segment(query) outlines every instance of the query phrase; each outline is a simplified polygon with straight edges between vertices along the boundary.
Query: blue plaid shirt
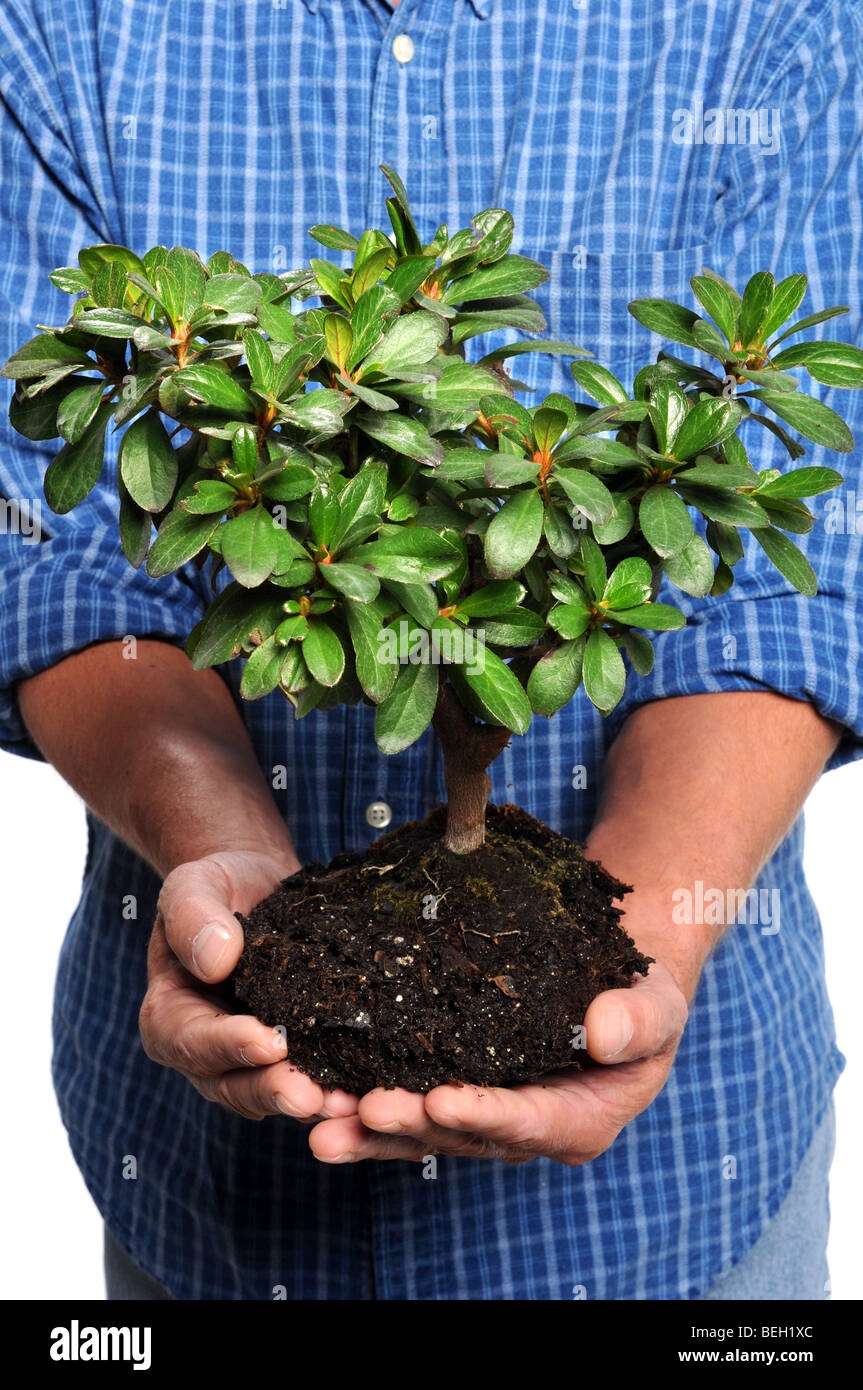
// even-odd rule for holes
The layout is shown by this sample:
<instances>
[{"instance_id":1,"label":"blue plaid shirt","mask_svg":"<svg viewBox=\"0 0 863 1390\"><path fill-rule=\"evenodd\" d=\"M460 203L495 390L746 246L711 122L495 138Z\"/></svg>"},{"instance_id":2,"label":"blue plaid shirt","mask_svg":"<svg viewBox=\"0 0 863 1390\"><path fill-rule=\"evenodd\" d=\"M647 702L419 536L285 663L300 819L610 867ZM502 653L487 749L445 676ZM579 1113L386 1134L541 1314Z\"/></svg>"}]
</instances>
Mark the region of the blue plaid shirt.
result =
<instances>
[{"instance_id":1,"label":"blue plaid shirt","mask_svg":"<svg viewBox=\"0 0 863 1390\"><path fill-rule=\"evenodd\" d=\"M583 343L625 380L661 346L627 315L628 300L653 294L689 301L688 277L707 264L740 283L758 268L809 272L812 306L854 305L827 333L853 341L860 331L861 278L861 6L848 0L754 0L749 4L453 0L272 0L6 0L0 15L0 145L3 161L0 358L70 307L46 276L95 241L230 249L256 270L293 268L315 253L310 224L384 225L382 161L402 172L423 235L444 215L452 230L489 205L513 211L519 250L545 262L552 279L538 291L551 336ZM204 1101L181 1076L148 1061L137 1038L146 946L159 885L149 869L92 817L82 896L61 952L55 1004L55 1085L75 1156L108 1227L133 1257L181 1298L269 1299L283 1285L289 1298L484 1299L688 1299L700 1295L754 1243L786 1194L841 1069L826 995L819 920L803 879L799 822L764 871L758 887L781 890L781 930L754 921L732 928L708 964L666 1089L600 1159L574 1170L541 1159L522 1166L441 1157L436 1181L403 1161L328 1168L310 1158L306 1128L276 1117L254 1125ZM576 838L589 832L605 753L627 713L645 701L706 691L771 690L808 701L847 729L836 762L859 753L863 736L860 558L855 499L863 495L859 452L846 458L840 514L823 504L806 548L822 581L817 600L796 597L753 545L724 601L683 601L690 625L658 639L655 672L632 680L623 706L604 721L584 697L510 747L493 767L494 791ZM0 736L6 748L35 757L16 704L15 683L95 641L158 634L179 644L202 613L205 592L193 569L154 583L128 567L119 550L112 489L107 483L69 517L44 514L41 545L7 527L0 535ZM369 708L343 709L296 724L279 693L242 708L263 770L287 769L274 794L303 856L320 859L368 844L367 804L383 798L398 821L423 815L444 796L438 751L427 738L394 760L376 752ZM5 432L0 453L0 493L33 508L52 449ZM709 110L766 111L755 143L718 142ZM537 391L567 388L565 362L534 354L518 370ZM784 465L777 441L751 426L758 463ZM843 393L841 405L862 440L861 396ZM126 895L137 897L137 921L123 917ZM472 341L474 358L494 342Z\"/></svg>"}]
</instances>

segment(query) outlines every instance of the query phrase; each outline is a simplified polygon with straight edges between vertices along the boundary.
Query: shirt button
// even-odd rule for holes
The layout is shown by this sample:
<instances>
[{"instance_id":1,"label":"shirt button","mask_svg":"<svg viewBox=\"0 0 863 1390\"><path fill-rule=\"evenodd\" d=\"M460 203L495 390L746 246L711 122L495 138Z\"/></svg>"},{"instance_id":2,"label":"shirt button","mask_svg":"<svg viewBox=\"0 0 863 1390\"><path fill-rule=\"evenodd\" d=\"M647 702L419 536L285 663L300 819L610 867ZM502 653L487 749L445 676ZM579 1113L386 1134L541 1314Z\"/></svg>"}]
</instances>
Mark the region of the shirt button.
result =
<instances>
[{"instance_id":1,"label":"shirt button","mask_svg":"<svg viewBox=\"0 0 863 1390\"><path fill-rule=\"evenodd\" d=\"M366 811L366 819L369 825L376 828L384 828L392 821L392 811L389 805L382 801L377 801L370 804Z\"/></svg>"},{"instance_id":2,"label":"shirt button","mask_svg":"<svg viewBox=\"0 0 863 1390\"><path fill-rule=\"evenodd\" d=\"M412 40L409 35L403 33L395 37L392 47L393 55L399 63L406 64L414 57L414 45Z\"/></svg>"}]
</instances>

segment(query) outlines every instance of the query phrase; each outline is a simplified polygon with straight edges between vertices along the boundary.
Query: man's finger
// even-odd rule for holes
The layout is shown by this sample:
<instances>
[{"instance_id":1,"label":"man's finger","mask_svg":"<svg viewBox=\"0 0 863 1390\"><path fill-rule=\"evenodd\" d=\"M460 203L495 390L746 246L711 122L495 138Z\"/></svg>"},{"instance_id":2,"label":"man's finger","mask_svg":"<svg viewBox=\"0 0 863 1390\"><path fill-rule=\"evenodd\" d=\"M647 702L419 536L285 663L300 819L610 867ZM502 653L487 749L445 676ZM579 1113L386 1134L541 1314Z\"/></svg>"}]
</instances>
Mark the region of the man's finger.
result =
<instances>
[{"instance_id":1,"label":"man's finger","mask_svg":"<svg viewBox=\"0 0 863 1390\"><path fill-rule=\"evenodd\" d=\"M278 1030L268 1027L249 1015L229 1015L221 1004L201 993L172 952L166 938L164 924L160 915L151 936L148 957L150 984L141 1009L139 1023L144 1048L151 1059L184 1072L216 1076L233 1068L270 1065L285 1058L286 1052L285 1036Z\"/></svg>"},{"instance_id":2,"label":"man's finger","mask_svg":"<svg viewBox=\"0 0 863 1390\"><path fill-rule=\"evenodd\" d=\"M653 1055L680 1039L688 1014L685 998L667 969L654 963L645 977L639 977L631 988L606 991L592 1001L585 1016L587 1051L596 1061L607 1064L617 1064Z\"/></svg>"},{"instance_id":3,"label":"man's finger","mask_svg":"<svg viewBox=\"0 0 863 1390\"><path fill-rule=\"evenodd\" d=\"M185 968L203 982L223 981L231 972L239 959L244 944L243 931L231 908L231 887L223 870L214 861L201 861L181 866L166 878L159 899L159 911L164 921L168 943Z\"/></svg>"}]
</instances>

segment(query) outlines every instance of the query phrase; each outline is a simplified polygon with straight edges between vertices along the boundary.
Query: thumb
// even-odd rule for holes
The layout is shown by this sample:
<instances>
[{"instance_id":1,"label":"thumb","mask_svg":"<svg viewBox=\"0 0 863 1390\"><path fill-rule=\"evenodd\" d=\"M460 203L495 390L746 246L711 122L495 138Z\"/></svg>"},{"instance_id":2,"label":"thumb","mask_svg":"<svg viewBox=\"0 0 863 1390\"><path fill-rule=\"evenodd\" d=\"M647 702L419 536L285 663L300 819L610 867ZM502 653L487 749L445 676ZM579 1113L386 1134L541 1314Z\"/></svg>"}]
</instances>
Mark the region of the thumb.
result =
<instances>
[{"instance_id":1,"label":"thumb","mask_svg":"<svg viewBox=\"0 0 863 1390\"><path fill-rule=\"evenodd\" d=\"M659 963L654 963L646 976L640 976L630 988L609 990L596 997L589 1006L585 1018L588 1052L597 1062L615 1064L653 1055L679 1040L688 1017L688 1008L683 994L667 969Z\"/></svg>"},{"instance_id":2,"label":"thumb","mask_svg":"<svg viewBox=\"0 0 863 1390\"><path fill-rule=\"evenodd\" d=\"M158 904L170 948L188 971L204 982L213 983L224 980L231 973L241 954L244 942L243 930L232 911L232 886L224 867L211 860L200 860L181 865L170 873L164 881Z\"/></svg>"}]
</instances>

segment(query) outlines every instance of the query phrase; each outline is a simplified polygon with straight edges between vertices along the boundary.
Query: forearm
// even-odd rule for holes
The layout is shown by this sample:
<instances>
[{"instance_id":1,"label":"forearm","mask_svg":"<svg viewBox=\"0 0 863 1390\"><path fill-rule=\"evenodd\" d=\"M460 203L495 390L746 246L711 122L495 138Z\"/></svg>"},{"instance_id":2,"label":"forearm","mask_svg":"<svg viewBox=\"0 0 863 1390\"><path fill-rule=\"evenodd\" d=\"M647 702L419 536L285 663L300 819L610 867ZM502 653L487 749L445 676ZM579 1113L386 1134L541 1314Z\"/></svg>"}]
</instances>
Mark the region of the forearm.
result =
<instances>
[{"instance_id":1,"label":"forearm","mask_svg":"<svg viewBox=\"0 0 863 1390\"><path fill-rule=\"evenodd\" d=\"M683 926L672 923L673 894L700 879L707 888L747 889L791 828L839 738L839 729L821 718L812 706L767 692L728 692L662 700L643 706L626 721L606 760L605 783L596 822L588 841L588 852L637 891L625 901L627 927L641 948L666 964L688 998L693 994L704 961L725 927L697 922Z\"/></svg>"},{"instance_id":2,"label":"forearm","mask_svg":"<svg viewBox=\"0 0 863 1390\"><path fill-rule=\"evenodd\" d=\"M288 874L298 866L291 842L228 688L214 670L195 671L182 651L162 641L140 640L135 659L124 659L121 642L102 643L77 653L21 684L19 694L22 716L38 748L102 821L164 877L177 865L220 850L255 849L272 854Z\"/></svg>"}]
</instances>

